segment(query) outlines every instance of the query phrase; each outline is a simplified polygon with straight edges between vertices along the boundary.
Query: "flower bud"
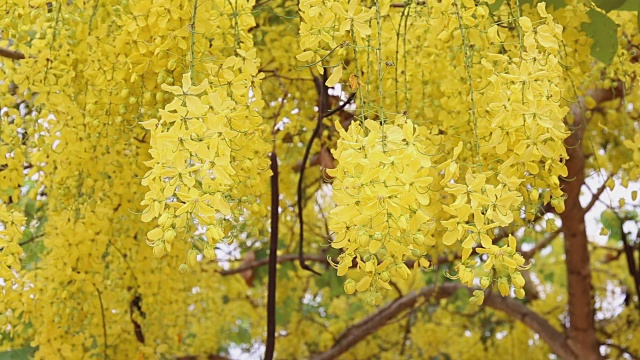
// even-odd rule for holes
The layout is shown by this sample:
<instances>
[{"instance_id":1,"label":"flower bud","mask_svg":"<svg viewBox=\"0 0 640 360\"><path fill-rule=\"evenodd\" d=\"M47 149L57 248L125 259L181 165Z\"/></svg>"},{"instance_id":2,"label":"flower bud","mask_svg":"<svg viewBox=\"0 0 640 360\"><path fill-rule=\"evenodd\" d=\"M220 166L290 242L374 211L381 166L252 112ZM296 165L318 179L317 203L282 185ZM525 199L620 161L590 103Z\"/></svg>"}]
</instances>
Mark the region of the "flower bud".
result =
<instances>
[{"instance_id":1,"label":"flower bud","mask_svg":"<svg viewBox=\"0 0 640 360\"><path fill-rule=\"evenodd\" d=\"M356 282L352 279L348 279L345 281L344 288L345 292L348 294L352 294L355 292L356 288Z\"/></svg>"},{"instance_id":2,"label":"flower bud","mask_svg":"<svg viewBox=\"0 0 640 360\"><path fill-rule=\"evenodd\" d=\"M196 250L193 249L188 251L187 260L188 265L192 267L196 265L197 263L197 259L199 254L200 253Z\"/></svg>"},{"instance_id":3,"label":"flower bud","mask_svg":"<svg viewBox=\"0 0 640 360\"><path fill-rule=\"evenodd\" d=\"M505 296L509 295L510 292L510 288L506 278L500 278L498 281L498 287L499 291L502 296Z\"/></svg>"},{"instance_id":4,"label":"flower bud","mask_svg":"<svg viewBox=\"0 0 640 360\"><path fill-rule=\"evenodd\" d=\"M159 258L163 256L165 252L165 246L163 242L159 241L158 243L157 241L153 247L153 255Z\"/></svg>"},{"instance_id":5,"label":"flower bud","mask_svg":"<svg viewBox=\"0 0 640 360\"><path fill-rule=\"evenodd\" d=\"M525 280L521 274L520 272L513 272L515 273L511 274L512 284L518 289L522 289L525 284Z\"/></svg>"},{"instance_id":6,"label":"flower bud","mask_svg":"<svg viewBox=\"0 0 640 360\"><path fill-rule=\"evenodd\" d=\"M203 252L206 259L213 260L215 259L215 253L214 248L208 245L204 247L204 252Z\"/></svg>"},{"instance_id":7,"label":"flower bud","mask_svg":"<svg viewBox=\"0 0 640 360\"><path fill-rule=\"evenodd\" d=\"M164 241L168 242L169 243L173 243L176 237L176 231L172 228L166 230L163 236Z\"/></svg>"}]
</instances>

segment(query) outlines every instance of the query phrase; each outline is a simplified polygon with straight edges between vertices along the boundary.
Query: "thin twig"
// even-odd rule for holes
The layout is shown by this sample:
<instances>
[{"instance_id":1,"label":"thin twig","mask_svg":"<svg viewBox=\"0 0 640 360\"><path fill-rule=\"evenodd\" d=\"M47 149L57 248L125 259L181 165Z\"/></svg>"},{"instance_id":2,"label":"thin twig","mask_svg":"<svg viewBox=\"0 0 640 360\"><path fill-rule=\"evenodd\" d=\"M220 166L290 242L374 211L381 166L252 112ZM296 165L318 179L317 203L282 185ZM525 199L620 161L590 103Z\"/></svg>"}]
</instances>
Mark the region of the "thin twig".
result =
<instances>
[{"instance_id":1,"label":"thin twig","mask_svg":"<svg viewBox=\"0 0 640 360\"><path fill-rule=\"evenodd\" d=\"M601 343L602 346L605 346L614 348L630 356L632 360L640 360L640 357L630 352L627 348L620 345L615 344L611 343Z\"/></svg>"},{"instance_id":2,"label":"thin twig","mask_svg":"<svg viewBox=\"0 0 640 360\"><path fill-rule=\"evenodd\" d=\"M272 74L274 75L269 76L264 77L266 78L272 77L276 77L279 79L283 79L291 81L313 81L313 78L302 78L290 77L282 75L276 70L274 70L260 69L259 72L263 73Z\"/></svg>"},{"instance_id":3,"label":"thin twig","mask_svg":"<svg viewBox=\"0 0 640 360\"><path fill-rule=\"evenodd\" d=\"M406 350L406 346L408 342L412 327L412 323L414 320L415 314L418 308L416 307L411 311L409 316L407 318L405 326L404 333L401 346L400 355L402 358L405 354Z\"/></svg>"},{"instance_id":4,"label":"thin twig","mask_svg":"<svg viewBox=\"0 0 640 360\"><path fill-rule=\"evenodd\" d=\"M37 239L42 238L44 235L44 233L40 233L42 234L39 234L30 238L30 239L24 241L24 242L18 244L21 246L23 246L32 242Z\"/></svg>"},{"instance_id":5,"label":"thin twig","mask_svg":"<svg viewBox=\"0 0 640 360\"><path fill-rule=\"evenodd\" d=\"M303 213L304 191L303 187L305 168L311 151L312 145L316 137L318 137L322 129L322 124L327 103L327 90L325 83L326 71L322 77L314 77L315 83L319 97L318 106L317 124L310 138L304 153L297 186L297 203L299 226L299 263L301 268L319 275L321 275L304 262L304 218Z\"/></svg>"},{"instance_id":6,"label":"thin twig","mask_svg":"<svg viewBox=\"0 0 640 360\"><path fill-rule=\"evenodd\" d=\"M527 251L523 251L522 254L523 257L528 260L534 256L540 251L545 248L562 232L562 228L560 228L555 231L549 234L541 241L537 243L533 249Z\"/></svg>"},{"instance_id":7,"label":"thin twig","mask_svg":"<svg viewBox=\"0 0 640 360\"><path fill-rule=\"evenodd\" d=\"M308 161L314 140L321 134L323 125L323 119L334 114L339 111L343 110L354 98L356 93L351 94L345 101L334 109L327 112L324 111L328 105L327 90L325 83L326 72L322 77L314 77L315 83L319 96L319 103L317 121L316 127L313 132L304 153L300 169L300 173L297 190L298 201L297 201L299 225L299 263L301 268L321 276L321 274L306 264L304 257L304 220L303 215L304 191L303 187L305 167Z\"/></svg>"},{"instance_id":8,"label":"thin twig","mask_svg":"<svg viewBox=\"0 0 640 360\"><path fill-rule=\"evenodd\" d=\"M99 301L102 319L102 326L104 341L103 353L103 357L105 360L108 359L107 352L108 345L107 340L107 330L106 326L105 315L104 306L101 293L97 286L93 283L91 283L95 289L97 293Z\"/></svg>"},{"instance_id":9,"label":"thin twig","mask_svg":"<svg viewBox=\"0 0 640 360\"><path fill-rule=\"evenodd\" d=\"M354 92L341 104L340 105L324 114L323 117L324 118L328 117L342 110L353 101L357 93L355 92Z\"/></svg>"},{"instance_id":10,"label":"thin twig","mask_svg":"<svg viewBox=\"0 0 640 360\"><path fill-rule=\"evenodd\" d=\"M621 238L629 272L634 281L636 293L640 300L640 274L636 266L634 253L633 248L628 242L627 235L624 231L623 226L624 223L621 219L619 230L621 234ZM640 302L638 302L637 306L640 311Z\"/></svg>"},{"instance_id":11,"label":"thin twig","mask_svg":"<svg viewBox=\"0 0 640 360\"><path fill-rule=\"evenodd\" d=\"M583 212L584 214L588 213L598 200L602 193L606 190L607 186L607 181L612 177L610 176L609 175L605 181L595 193L592 193L592 197L589 203L584 207Z\"/></svg>"}]
</instances>

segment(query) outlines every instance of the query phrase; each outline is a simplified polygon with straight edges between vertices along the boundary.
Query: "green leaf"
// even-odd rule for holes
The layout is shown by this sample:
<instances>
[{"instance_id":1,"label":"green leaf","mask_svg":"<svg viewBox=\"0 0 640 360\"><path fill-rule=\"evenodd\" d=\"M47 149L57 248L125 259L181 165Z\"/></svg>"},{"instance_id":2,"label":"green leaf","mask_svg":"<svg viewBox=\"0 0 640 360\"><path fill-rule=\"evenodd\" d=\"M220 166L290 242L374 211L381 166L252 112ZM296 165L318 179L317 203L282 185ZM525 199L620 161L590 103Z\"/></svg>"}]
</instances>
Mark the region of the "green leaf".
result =
<instances>
[{"instance_id":1,"label":"green leaf","mask_svg":"<svg viewBox=\"0 0 640 360\"><path fill-rule=\"evenodd\" d=\"M593 0L593 3L598 7L603 10L607 12L620 8L624 3L625 5L625 0Z\"/></svg>"},{"instance_id":2,"label":"green leaf","mask_svg":"<svg viewBox=\"0 0 640 360\"><path fill-rule=\"evenodd\" d=\"M0 360L27 360L31 358L36 349L27 345L26 347L10 351L0 352Z\"/></svg>"},{"instance_id":3,"label":"green leaf","mask_svg":"<svg viewBox=\"0 0 640 360\"><path fill-rule=\"evenodd\" d=\"M521 9L524 5L529 4L531 6L533 6L533 0L520 0L518 3Z\"/></svg>"},{"instance_id":4,"label":"green leaf","mask_svg":"<svg viewBox=\"0 0 640 360\"><path fill-rule=\"evenodd\" d=\"M617 10L622 11L637 11L640 7L640 0L626 0L621 6L617 8Z\"/></svg>"},{"instance_id":5,"label":"green leaf","mask_svg":"<svg viewBox=\"0 0 640 360\"><path fill-rule=\"evenodd\" d=\"M617 29L617 24L609 17L605 14L592 8L587 13L591 21L590 23L582 23L582 29L589 37L593 39L593 43L591 47L591 55L598 60L608 65L611 64L618 48Z\"/></svg>"},{"instance_id":6,"label":"green leaf","mask_svg":"<svg viewBox=\"0 0 640 360\"><path fill-rule=\"evenodd\" d=\"M567 6L565 0L547 0L546 3L546 9L551 9L549 8L553 6L553 8L557 10L558 9L563 8ZM534 5L534 1L532 0L520 0L518 3L521 9L524 5L529 4L533 9Z\"/></svg>"},{"instance_id":7,"label":"green leaf","mask_svg":"<svg viewBox=\"0 0 640 360\"><path fill-rule=\"evenodd\" d=\"M262 285L267 283L268 270L268 266L261 266L254 269L254 284L258 285ZM257 261L265 259L268 257L268 248L262 248L255 251L255 256Z\"/></svg>"},{"instance_id":8,"label":"green leaf","mask_svg":"<svg viewBox=\"0 0 640 360\"><path fill-rule=\"evenodd\" d=\"M552 6L553 6L555 10L563 8L567 6L565 0L547 0L546 3L546 7L547 9Z\"/></svg>"},{"instance_id":9,"label":"green leaf","mask_svg":"<svg viewBox=\"0 0 640 360\"><path fill-rule=\"evenodd\" d=\"M604 227L609 230L609 239L615 241L620 241L622 238L622 223L623 223L621 219L616 212L611 209L607 209L601 213L601 221Z\"/></svg>"},{"instance_id":10,"label":"green leaf","mask_svg":"<svg viewBox=\"0 0 640 360\"><path fill-rule=\"evenodd\" d=\"M5 188L7 189L2 189L1 192L9 196L12 196L14 192L14 189L12 188Z\"/></svg>"},{"instance_id":11,"label":"green leaf","mask_svg":"<svg viewBox=\"0 0 640 360\"><path fill-rule=\"evenodd\" d=\"M278 278L280 280L286 280L291 279L291 274L295 274L297 270L297 263L291 262L285 262L280 265L280 266L277 272Z\"/></svg>"},{"instance_id":12,"label":"green leaf","mask_svg":"<svg viewBox=\"0 0 640 360\"><path fill-rule=\"evenodd\" d=\"M319 289L328 289L330 299L344 294L343 285L341 278L337 276L337 272L333 271L325 271L321 276L315 277L315 281L316 285Z\"/></svg>"},{"instance_id":13,"label":"green leaf","mask_svg":"<svg viewBox=\"0 0 640 360\"><path fill-rule=\"evenodd\" d=\"M469 305L469 299L471 295L466 287L458 288L448 300L448 304L454 308L456 312L462 313L466 310Z\"/></svg>"},{"instance_id":14,"label":"green leaf","mask_svg":"<svg viewBox=\"0 0 640 360\"><path fill-rule=\"evenodd\" d=\"M276 324L283 327L289 324L292 313L297 312L297 303L293 297L287 297L283 302L276 307Z\"/></svg>"},{"instance_id":15,"label":"green leaf","mask_svg":"<svg viewBox=\"0 0 640 360\"><path fill-rule=\"evenodd\" d=\"M26 220L27 227L36 216L36 210L37 212L36 205L36 201L32 199L28 199L25 205L25 209L24 209Z\"/></svg>"},{"instance_id":16,"label":"green leaf","mask_svg":"<svg viewBox=\"0 0 640 360\"><path fill-rule=\"evenodd\" d=\"M611 209L605 209L601 214L601 215L600 219L604 227L608 229L610 231L617 229L621 227L622 223L621 219L615 211Z\"/></svg>"},{"instance_id":17,"label":"green leaf","mask_svg":"<svg viewBox=\"0 0 640 360\"><path fill-rule=\"evenodd\" d=\"M291 278L291 274L295 273L297 270L297 262L289 262L291 261L281 263L277 271L278 280L286 280ZM254 275L254 284L259 285L266 285L268 281L268 266L261 266L253 269ZM256 260L260 260L268 258L268 253L267 249L262 249L255 251L256 256ZM280 241L281 244L284 241Z\"/></svg>"},{"instance_id":18,"label":"green leaf","mask_svg":"<svg viewBox=\"0 0 640 360\"><path fill-rule=\"evenodd\" d=\"M250 332L246 327L242 326L231 336L232 341L236 343L244 344L248 344L250 343L252 338Z\"/></svg>"},{"instance_id":19,"label":"green leaf","mask_svg":"<svg viewBox=\"0 0 640 360\"><path fill-rule=\"evenodd\" d=\"M347 316L348 318L352 318L357 315L360 315L365 309L363 303L359 302L350 302L348 308L347 312Z\"/></svg>"},{"instance_id":20,"label":"green leaf","mask_svg":"<svg viewBox=\"0 0 640 360\"><path fill-rule=\"evenodd\" d=\"M488 4L488 7L491 13L495 13L501 6L504 2L504 0L494 0L496 1L492 4Z\"/></svg>"},{"instance_id":21,"label":"green leaf","mask_svg":"<svg viewBox=\"0 0 640 360\"><path fill-rule=\"evenodd\" d=\"M633 10L637 11L637 25L640 30L640 0L636 0L634 1L628 0L627 3L635 2L633 8Z\"/></svg>"},{"instance_id":22,"label":"green leaf","mask_svg":"<svg viewBox=\"0 0 640 360\"><path fill-rule=\"evenodd\" d=\"M24 257L22 263L24 269L34 270L36 267L41 257L45 250L44 242L40 239L36 239L29 242L22 246L24 253ZM22 239L21 242L22 243L38 235L32 234L32 235ZM25 234L27 231L31 230L25 230Z\"/></svg>"}]
</instances>

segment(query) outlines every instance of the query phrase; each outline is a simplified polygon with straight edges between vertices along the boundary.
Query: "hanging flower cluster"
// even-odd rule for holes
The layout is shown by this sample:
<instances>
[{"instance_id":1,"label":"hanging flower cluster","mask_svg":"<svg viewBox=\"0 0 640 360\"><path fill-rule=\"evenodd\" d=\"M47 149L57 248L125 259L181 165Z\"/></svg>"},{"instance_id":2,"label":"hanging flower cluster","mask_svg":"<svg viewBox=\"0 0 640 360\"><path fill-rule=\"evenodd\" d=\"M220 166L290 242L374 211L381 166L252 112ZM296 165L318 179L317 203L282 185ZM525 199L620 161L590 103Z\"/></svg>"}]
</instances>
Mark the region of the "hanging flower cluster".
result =
<instances>
[{"instance_id":1,"label":"hanging flower cluster","mask_svg":"<svg viewBox=\"0 0 640 360\"><path fill-rule=\"evenodd\" d=\"M432 201L430 191L434 178L432 163L428 154L431 149L416 141L421 130L409 120L402 123L382 125L374 120L365 120L364 127L358 122L352 123L347 132L336 124L341 136L334 154L340 165L336 169L327 171L334 178L333 187L335 201L339 205L330 212L330 228L337 236L330 246L344 250L335 266L339 276L345 275L355 260L358 270L365 273L357 283L352 279L346 280L345 289L348 293L383 288L390 289L389 282L393 277L408 279L410 272L404 262L409 257L417 258L417 264L425 268L429 267L429 261L423 257L429 247L435 246L436 241L433 235L435 223L430 205Z\"/></svg>"},{"instance_id":2,"label":"hanging flower cluster","mask_svg":"<svg viewBox=\"0 0 640 360\"><path fill-rule=\"evenodd\" d=\"M502 295L507 295L512 284L518 297L524 297L524 281L519 271L524 269L524 259L517 252L515 237L509 235L509 245L499 247L494 244L494 229L508 226L519 219L522 206L528 209L526 219L533 220L541 202L549 203L560 213L565 209L559 177L568 175L564 163L567 156L563 141L568 135L563 120L568 108L562 104L560 87L563 77L559 56L562 27L554 22L542 3L536 8L541 18L534 27L531 18L523 16L518 19L518 38L494 25L488 31L486 38L492 44L508 44L512 40L521 46L514 47L512 55L492 54L489 60L482 59L480 65L493 74L485 81L483 90L476 92L473 107L474 134L481 144L476 148L481 160L477 165L469 168L463 182L455 179L445 184L447 192L455 197L455 201L443 207L453 217L440 223L447 229L442 242L447 245L460 241L462 249L462 262L457 267L458 275L452 276L471 286L474 278L481 276L481 288L488 288L495 280ZM468 258L474 250L488 256L481 268L475 271L478 261ZM509 150L512 155L497 165L489 159L492 154L504 155ZM550 187L541 200L538 188L540 182ZM481 292L474 295L473 301L482 302ZM472 93L475 86L471 78Z\"/></svg>"},{"instance_id":3,"label":"hanging flower cluster","mask_svg":"<svg viewBox=\"0 0 640 360\"><path fill-rule=\"evenodd\" d=\"M381 121L366 120L362 125L354 122L346 132L337 126L341 136L334 154L340 165L334 172L334 198L338 206L331 214L336 238L331 245L343 250L336 265L340 276L354 268L344 286L348 293L371 290L373 302L379 302L379 289L389 288L388 279L409 277L408 259L417 259L416 264L429 266L424 254L428 247L443 246L459 249L461 260L452 276L469 285L479 278L484 289L496 283L502 294L508 294L513 286L517 296L522 297L524 281L519 271L526 268L512 235L506 246L495 244L497 231L535 219L541 204L550 203L559 213L565 209L559 178L568 174L564 164L567 156L563 141L568 135L563 120L568 110L562 99L564 75L560 62L562 30L541 4L527 16L520 16L514 23L518 31L512 31L494 24L483 32L478 29L491 20L486 9L470 1L445 1L432 6L431 26L439 32L425 41L452 53L452 61L440 60L454 75L435 106L443 109L434 115L441 119L424 119L417 123L434 124L445 132L462 138L454 148L438 147L428 150L417 144L425 144L433 134L409 129L419 129L410 122L380 125ZM355 32L356 10L346 12L350 30ZM476 47L483 47L489 51L485 58L478 58ZM482 256L483 264L478 263L479 257L470 257L474 251ZM355 38L363 37L362 28ZM432 204L432 198L438 198L438 204ZM477 293L474 301L482 302ZM524 208L526 217L520 217Z\"/></svg>"},{"instance_id":4,"label":"hanging flower cluster","mask_svg":"<svg viewBox=\"0 0 640 360\"><path fill-rule=\"evenodd\" d=\"M21 267L20 257L23 252L19 242L22 237L26 218L23 214L17 211L10 211L5 204L0 204L0 224L3 224L0 228L0 277L7 281L14 278L13 270L19 271Z\"/></svg>"},{"instance_id":5,"label":"hanging flower cluster","mask_svg":"<svg viewBox=\"0 0 640 360\"><path fill-rule=\"evenodd\" d=\"M259 60L251 39L243 36L236 39L235 52L230 56L203 62L202 70L205 75L200 84L194 85L195 59L191 59L191 72L183 74L181 86L165 84L161 87L174 99L159 112L159 118L146 121L141 124L151 132L151 160L145 163L150 168L141 183L150 188L141 204L146 206L141 219L147 222L157 217L157 227L147 233L148 243L153 246L155 255L159 257L171 250L173 243L183 235L191 236L195 225L204 229L206 241L203 245L204 256L213 260L215 245L224 238L231 242L235 235L229 233L231 226L247 212L264 213L266 208L258 200L268 182L269 161L266 155L270 148L264 139L260 109L264 106L259 88L262 75L258 75ZM242 22L244 32L255 24L252 17ZM198 30L197 14L193 13L193 31ZM232 23L217 22L220 31ZM193 250L188 258L193 260L199 251ZM190 48L196 48L194 39Z\"/></svg>"}]
</instances>

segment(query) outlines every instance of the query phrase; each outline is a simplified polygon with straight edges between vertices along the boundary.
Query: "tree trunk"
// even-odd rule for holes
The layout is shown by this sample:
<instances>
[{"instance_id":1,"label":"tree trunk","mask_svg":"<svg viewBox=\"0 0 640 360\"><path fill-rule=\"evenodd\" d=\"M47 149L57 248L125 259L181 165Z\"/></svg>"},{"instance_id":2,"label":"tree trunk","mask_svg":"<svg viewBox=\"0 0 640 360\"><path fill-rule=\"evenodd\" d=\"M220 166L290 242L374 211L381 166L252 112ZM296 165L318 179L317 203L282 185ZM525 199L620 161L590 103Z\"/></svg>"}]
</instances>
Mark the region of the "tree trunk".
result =
<instances>
[{"instance_id":1,"label":"tree trunk","mask_svg":"<svg viewBox=\"0 0 640 360\"><path fill-rule=\"evenodd\" d=\"M575 121L569 127L572 133L565 141L569 158L566 163L568 171L567 179L561 181L563 191L566 192L565 211L560 214L565 247L565 259L568 281L568 311L569 315L568 334L568 343L579 359L601 359L599 348L599 342L596 335L594 313L594 297L592 285L588 240L586 231L584 210L580 203L580 192L585 179L585 157L583 151L583 140L587 124L584 114L585 105L583 97L570 108ZM588 93L598 102L612 99L611 91L603 90L598 90Z\"/></svg>"}]
</instances>

